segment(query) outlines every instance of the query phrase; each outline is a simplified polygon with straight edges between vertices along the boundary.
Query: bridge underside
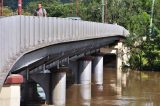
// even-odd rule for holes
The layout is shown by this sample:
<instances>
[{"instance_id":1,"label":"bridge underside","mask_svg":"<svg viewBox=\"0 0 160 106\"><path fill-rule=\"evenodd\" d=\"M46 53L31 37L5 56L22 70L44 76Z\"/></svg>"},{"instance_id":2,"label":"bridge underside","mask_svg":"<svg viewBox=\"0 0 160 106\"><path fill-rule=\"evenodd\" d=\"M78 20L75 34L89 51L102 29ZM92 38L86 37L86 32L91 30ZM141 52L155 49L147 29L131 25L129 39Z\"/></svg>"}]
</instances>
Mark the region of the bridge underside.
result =
<instances>
[{"instance_id":1,"label":"bridge underside","mask_svg":"<svg viewBox=\"0 0 160 106\"><path fill-rule=\"evenodd\" d=\"M113 36L115 37L110 37L97 39L87 40L82 41L65 43L53 45L43 48L37 50L26 54L19 59L13 67L11 71L13 73L18 73L25 70L33 70L40 66L44 65L45 63L45 69L49 69L54 67L57 66L62 65L69 62L69 60L77 59L85 55L94 53L99 51L99 48L103 47L107 45L110 45L120 40L120 36Z\"/></svg>"}]
</instances>

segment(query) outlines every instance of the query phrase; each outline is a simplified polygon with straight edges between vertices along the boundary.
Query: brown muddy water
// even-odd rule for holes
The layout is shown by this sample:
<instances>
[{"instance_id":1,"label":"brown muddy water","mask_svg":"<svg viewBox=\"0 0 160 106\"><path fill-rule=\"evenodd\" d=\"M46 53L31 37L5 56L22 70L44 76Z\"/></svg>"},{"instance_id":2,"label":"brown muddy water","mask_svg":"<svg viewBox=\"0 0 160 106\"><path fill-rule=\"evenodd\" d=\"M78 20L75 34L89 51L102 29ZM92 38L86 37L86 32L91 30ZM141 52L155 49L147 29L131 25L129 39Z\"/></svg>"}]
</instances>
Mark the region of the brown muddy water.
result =
<instances>
[{"instance_id":1,"label":"brown muddy water","mask_svg":"<svg viewBox=\"0 0 160 106\"><path fill-rule=\"evenodd\" d=\"M121 76L117 76L116 70L113 68L108 68L104 65L104 84L102 85L96 85L92 83L90 87L90 85L72 85L67 88L66 101L66 106L160 106L160 72L145 72L133 71L123 72L122 74L118 74ZM117 80L117 78L121 78L121 80Z\"/></svg>"},{"instance_id":2,"label":"brown muddy water","mask_svg":"<svg viewBox=\"0 0 160 106\"><path fill-rule=\"evenodd\" d=\"M104 81L103 85L96 85L93 83L90 85L82 85L72 84L67 86L66 95L66 106L160 106L160 72L150 72L130 71L124 72L121 74L117 74L116 69L114 68L109 68L106 66L104 66ZM42 105L45 106L49 106L47 105Z\"/></svg>"}]
</instances>

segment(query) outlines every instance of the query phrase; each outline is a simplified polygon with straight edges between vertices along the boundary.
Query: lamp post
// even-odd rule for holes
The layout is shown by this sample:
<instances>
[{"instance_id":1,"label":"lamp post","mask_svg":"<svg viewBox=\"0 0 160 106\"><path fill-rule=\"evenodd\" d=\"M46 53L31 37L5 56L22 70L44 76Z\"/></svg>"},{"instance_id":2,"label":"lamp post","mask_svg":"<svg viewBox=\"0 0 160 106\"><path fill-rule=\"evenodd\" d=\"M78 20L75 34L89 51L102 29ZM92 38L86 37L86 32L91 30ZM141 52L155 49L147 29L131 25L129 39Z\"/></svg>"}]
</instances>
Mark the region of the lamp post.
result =
<instances>
[{"instance_id":1,"label":"lamp post","mask_svg":"<svg viewBox=\"0 0 160 106\"><path fill-rule=\"evenodd\" d=\"M78 16L78 0L76 0L76 16Z\"/></svg>"},{"instance_id":2,"label":"lamp post","mask_svg":"<svg viewBox=\"0 0 160 106\"><path fill-rule=\"evenodd\" d=\"M104 6L104 0L100 1L102 2L102 23L104 23L104 8L105 4Z\"/></svg>"},{"instance_id":3,"label":"lamp post","mask_svg":"<svg viewBox=\"0 0 160 106\"><path fill-rule=\"evenodd\" d=\"M3 0L0 0L0 16L3 16Z\"/></svg>"},{"instance_id":4,"label":"lamp post","mask_svg":"<svg viewBox=\"0 0 160 106\"><path fill-rule=\"evenodd\" d=\"M152 35L152 31L153 21L153 14L154 10L155 0L152 0L152 5L151 12L150 23L150 27L149 31L150 35Z\"/></svg>"},{"instance_id":5,"label":"lamp post","mask_svg":"<svg viewBox=\"0 0 160 106\"><path fill-rule=\"evenodd\" d=\"M22 0L18 0L18 15L21 15L22 13Z\"/></svg>"},{"instance_id":6,"label":"lamp post","mask_svg":"<svg viewBox=\"0 0 160 106\"><path fill-rule=\"evenodd\" d=\"M105 3L104 8L105 8L104 13L104 22L107 23L107 17L108 19L107 14L108 14L107 11L108 11L107 4L107 0L105 0L104 5Z\"/></svg>"}]
</instances>

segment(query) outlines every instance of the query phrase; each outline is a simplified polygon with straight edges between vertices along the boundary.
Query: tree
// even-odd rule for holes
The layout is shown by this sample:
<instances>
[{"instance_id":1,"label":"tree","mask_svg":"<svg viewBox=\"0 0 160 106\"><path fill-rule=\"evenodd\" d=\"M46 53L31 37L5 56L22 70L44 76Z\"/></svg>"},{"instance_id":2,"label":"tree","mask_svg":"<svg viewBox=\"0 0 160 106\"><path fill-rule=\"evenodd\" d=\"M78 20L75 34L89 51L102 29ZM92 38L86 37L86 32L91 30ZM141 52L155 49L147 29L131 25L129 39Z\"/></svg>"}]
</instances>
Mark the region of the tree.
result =
<instances>
[{"instance_id":1,"label":"tree","mask_svg":"<svg viewBox=\"0 0 160 106\"><path fill-rule=\"evenodd\" d=\"M11 10L10 8L6 6L4 7L3 8L3 15L6 16L12 16L13 14L12 8Z\"/></svg>"}]
</instances>

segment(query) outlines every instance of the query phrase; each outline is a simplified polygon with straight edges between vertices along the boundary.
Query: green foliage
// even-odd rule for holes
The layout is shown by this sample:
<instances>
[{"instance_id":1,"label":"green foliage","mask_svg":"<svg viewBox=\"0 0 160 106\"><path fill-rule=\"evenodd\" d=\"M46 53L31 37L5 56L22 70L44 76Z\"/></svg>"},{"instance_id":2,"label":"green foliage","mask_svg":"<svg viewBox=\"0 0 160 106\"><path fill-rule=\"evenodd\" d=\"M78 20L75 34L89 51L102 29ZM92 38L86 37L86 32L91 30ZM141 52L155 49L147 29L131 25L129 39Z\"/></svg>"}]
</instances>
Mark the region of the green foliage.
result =
<instances>
[{"instance_id":1,"label":"green foliage","mask_svg":"<svg viewBox=\"0 0 160 106\"><path fill-rule=\"evenodd\" d=\"M12 8L11 10L9 7L5 6L3 9L3 15L6 16L12 16L13 14Z\"/></svg>"},{"instance_id":2,"label":"green foliage","mask_svg":"<svg viewBox=\"0 0 160 106\"><path fill-rule=\"evenodd\" d=\"M33 14L34 10L37 8L37 4L41 1L43 6L47 11L47 16L54 17L69 17L73 16L72 17L76 16L76 4L75 2L71 3L66 3L64 4L60 2L57 0L38 0L34 1L32 0L25 8L26 11L28 11ZM101 20L101 5L99 1L100 0L96 0L88 1L90 0L85 0L83 1L79 1L78 11L79 17L81 17L83 20L94 21L100 22Z\"/></svg>"},{"instance_id":3,"label":"green foliage","mask_svg":"<svg viewBox=\"0 0 160 106\"><path fill-rule=\"evenodd\" d=\"M142 69L155 70L159 68L160 69L160 59L160 20L160 0L155 0L154 13L152 30L152 34L150 34L149 30L150 26L151 10L152 0L108 0L108 11L109 15L108 18L110 23L117 23L123 26L129 30L130 32L130 36L126 39L125 43L130 49L130 53L131 57L129 61L130 64L132 68L137 69ZM144 39L145 36L146 38L146 40L142 40Z\"/></svg>"}]
</instances>

